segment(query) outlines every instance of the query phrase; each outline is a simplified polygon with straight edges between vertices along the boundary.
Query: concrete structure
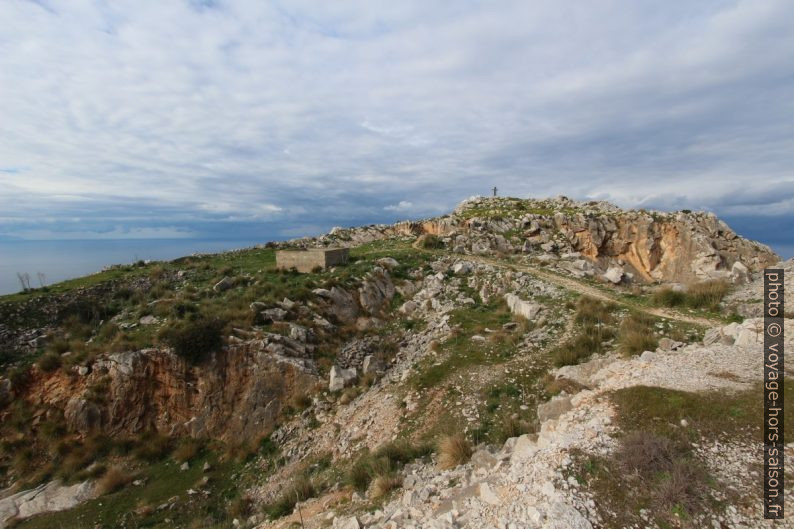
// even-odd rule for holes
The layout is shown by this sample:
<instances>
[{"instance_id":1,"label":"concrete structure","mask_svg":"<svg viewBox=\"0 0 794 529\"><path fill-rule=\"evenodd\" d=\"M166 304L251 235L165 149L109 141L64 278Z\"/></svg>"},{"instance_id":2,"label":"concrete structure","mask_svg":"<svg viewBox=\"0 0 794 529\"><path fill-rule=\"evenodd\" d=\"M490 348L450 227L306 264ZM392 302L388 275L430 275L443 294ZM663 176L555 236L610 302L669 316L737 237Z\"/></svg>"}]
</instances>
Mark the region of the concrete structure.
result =
<instances>
[{"instance_id":1,"label":"concrete structure","mask_svg":"<svg viewBox=\"0 0 794 529\"><path fill-rule=\"evenodd\" d=\"M323 269L329 267L339 265L346 264L348 260L349 252L348 248L314 248L305 250L280 250L276 252L276 266L280 269L290 269L294 268L300 272L307 273L318 267Z\"/></svg>"}]
</instances>

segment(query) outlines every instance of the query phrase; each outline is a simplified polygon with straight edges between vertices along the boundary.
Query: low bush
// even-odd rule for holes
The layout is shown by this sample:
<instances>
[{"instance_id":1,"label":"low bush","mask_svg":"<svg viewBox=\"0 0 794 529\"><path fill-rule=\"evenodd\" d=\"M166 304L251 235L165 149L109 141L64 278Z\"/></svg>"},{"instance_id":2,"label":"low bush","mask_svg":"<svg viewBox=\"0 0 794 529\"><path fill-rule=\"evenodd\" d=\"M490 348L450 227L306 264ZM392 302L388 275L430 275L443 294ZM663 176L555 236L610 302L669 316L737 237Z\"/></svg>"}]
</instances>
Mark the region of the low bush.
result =
<instances>
[{"instance_id":1,"label":"low bush","mask_svg":"<svg viewBox=\"0 0 794 529\"><path fill-rule=\"evenodd\" d=\"M439 249L444 247L443 243L440 238L434 235L430 234L425 234L420 236L417 240L417 246L423 249Z\"/></svg>"},{"instance_id":2,"label":"low bush","mask_svg":"<svg viewBox=\"0 0 794 529\"><path fill-rule=\"evenodd\" d=\"M152 432L147 432L138 439L132 451L133 456L141 460L149 462L154 462L163 459L171 451L172 443L168 437Z\"/></svg>"},{"instance_id":3,"label":"low bush","mask_svg":"<svg viewBox=\"0 0 794 529\"><path fill-rule=\"evenodd\" d=\"M161 332L160 337L165 343L172 347L176 354L192 364L197 364L204 360L210 353L220 350L223 344L223 333L224 323L220 319L201 317L194 320L176 323L166 328Z\"/></svg>"},{"instance_id":4,"label":"low bush","mask_svg":"<svg viewBox=\"0 0 794 529\"><path fill-rule=\"evenodd\" d=\"M599 325L586 324L584 328L575 336L557 347L553 354L555 365L559 367L567 365L575 365L579 363L584 359L595 353L600 353L604 352L604 341L611 339L615 333L611 327L606 327Z\"/></svg>"},{"instance_id":5,"label":"low bush","mask_svg":"<svg viewBox=\"0 0 794 529\"><path fill-rule=\"evenodd\" d=\"M38 367L44 372L51 372L57 370L61 366L62 362L61 356L55 353L51 352L45 354L40 357L37 363Z\"/></svg>"},{"instance_id":6,"label":"low bush","mask_svg":"<svg viewBox=\"0 0 794 529\"><path fill-rule=\"evenodd\" d=\"M377 476L372 484L372 498L380 498L385 496L390 492L402 486L402 479L398 474L392 473Z\"/></svg>"}]
</instances>

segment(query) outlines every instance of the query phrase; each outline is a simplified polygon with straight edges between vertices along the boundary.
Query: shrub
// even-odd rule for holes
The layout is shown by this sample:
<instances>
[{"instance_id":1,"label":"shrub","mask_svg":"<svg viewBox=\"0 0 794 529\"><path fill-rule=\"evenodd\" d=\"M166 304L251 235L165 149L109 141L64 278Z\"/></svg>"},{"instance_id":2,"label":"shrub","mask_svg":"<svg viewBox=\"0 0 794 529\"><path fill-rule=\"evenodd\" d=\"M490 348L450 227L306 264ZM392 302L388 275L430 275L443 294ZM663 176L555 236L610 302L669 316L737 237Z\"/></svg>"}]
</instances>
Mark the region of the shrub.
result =
<instances>
[{"instance_id":1,"label":"shrub","mask_svg":"<svg viewBox=\"0 0 794 529\"><path fill-rule=\"evenodd\" d=\"M225 324L218 319L201 317L194 320L177 323L164 329L160 338L173 348L175 353L192 364L198 364L210 353L220 350L223 344L222 330Z\"/></svg>"},{"instance_id":2,"label":"shrub","mask_svg":"<svg viewBox=\"0 0 794 529\"><path fill-rule=\"evenodd\" d=\"M248 496L240 496L231 501L227 509L227 513L230 518L246 518L252 514L253 510L253 500Z\"/></svg>"},{"instance_id":3,"label":"shrub","mask_svg":"<svg viewBox=\"0 0 794 529\"><path fill-rule=\"evenodd\" d=\"M40 357L37 364L40 369L45 372L50 372L54 371L60 367L62 363L61 356L55 353L50 352L45 354Z\"/></svg>"},{"instance_id":4,"label":"shrub","mask_svg":"<svg viewBox=\"0 0 794 529\"><path fill-rule=\"evenodd\" d=\"M441 469L451 469L467 462L470 458L472 454L472 446L462 433L442 437L439 443L439 451L438 464Z\"/></svg>"},{"instance_id":5,"label":"shrub","mask_svg":"<svg viewBox=\"0 0 794 529\"><path fill-rule=\"evenodd\" d=\"M133 476L122 468L118 467L112 467L97 481L97 492L101 495L109 494L120 490L133 480Z\"/></svg>"},{"instance_id":6,"label":"shrub","mask_svg":"<svg viewBox=\"0 0 794 529\"><path fill-rule=\"evenodd\" d=\"M616 462L628 475L639 478L644 495L648 496L654 506L663 513L678 511L680 515L692 514L701 508L706 498L707 478L701 465L691 459L689 444L683 439L675 440L646 431L630 433L623 438L615 455Z\"/></svg>"},{"instance_id":7,"label":"shrub","mask_svg":"<svg viewBox=\"0 0 794 529\"><path fill-rule=\"evenodd\" d=\"M558 367L577 364L582 360L595 353L602 353L604 350L603 341L610 339L613 335L613 331L611 328L593 325L586 325L579 334L561 345L554 351L554 362Z\"/></svg>"},{"instance_id":8,"label":"shrub","mask_svg":"<svg viewBox=\"0 0 794 529\"><path fill-rule=\"evenodd\" d=\"M439 249L444 247L443 243L440 238L434 235L430 234L422 234L417 240L417 246L424 249Z\"/></svg>"}]
</instances>

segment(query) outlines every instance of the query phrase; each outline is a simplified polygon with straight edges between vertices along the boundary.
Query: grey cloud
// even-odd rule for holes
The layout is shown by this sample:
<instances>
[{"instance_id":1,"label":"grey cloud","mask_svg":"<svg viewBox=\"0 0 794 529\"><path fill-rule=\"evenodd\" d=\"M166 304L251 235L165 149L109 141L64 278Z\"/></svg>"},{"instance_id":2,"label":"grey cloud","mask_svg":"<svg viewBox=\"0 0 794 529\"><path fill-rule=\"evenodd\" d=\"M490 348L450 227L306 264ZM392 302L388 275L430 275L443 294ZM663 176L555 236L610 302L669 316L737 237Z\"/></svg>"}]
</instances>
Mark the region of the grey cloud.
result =
<instances>
[{"instance_id":1,"label":"grey cloud","mask_svg":"<svg viewBox=\"0 0 794 529\"><path fill-rule=\"evenodd\" d=\"M52 218L79 219L97 230L175 227L199 234L218 234L237 222L246 233L294 233L298 227L325 228L338 224L390 221L407 215L438 214L469 195L486 193L494 184L508 194L606 197L625 205L673 208L699 205L739 216L769 201L777 214L794 214L794 110L789 101L794 89L794 9L787 0L676 2L628 1L578 3L508 1L497 4L468 1L429 5L425 2L258 2L254 0L187 0L180 2L91 2L71 4L0 2L0 202L0 234L28 233Z\"/></svg>"}]
</instances>

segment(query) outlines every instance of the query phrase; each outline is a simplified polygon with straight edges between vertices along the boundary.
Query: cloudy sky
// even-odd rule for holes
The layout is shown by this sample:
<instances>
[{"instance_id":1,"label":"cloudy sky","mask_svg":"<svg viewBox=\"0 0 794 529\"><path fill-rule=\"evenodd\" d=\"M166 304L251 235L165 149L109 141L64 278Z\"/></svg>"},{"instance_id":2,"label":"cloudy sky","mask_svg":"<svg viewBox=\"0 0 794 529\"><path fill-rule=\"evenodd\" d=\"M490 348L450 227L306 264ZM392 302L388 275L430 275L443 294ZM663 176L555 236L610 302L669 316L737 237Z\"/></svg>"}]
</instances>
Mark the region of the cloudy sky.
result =
<instances>
[{"instance_id":1,"label":"cloudy sky","mask_svg":"<svg viewBox=\"0 0 794 529\"><path fill-rule=\"evenodd\" d=\"M83 0L0 0L0 238L273 238L320 232L337 225L383 222L443 213L468 196L487 193L496 184L501 194L608 199L624 206L709 209L729 219L738 230L777 244L794 243L794 4L790 0L700 1L586 0L447 1Z\"/></svg>"}]
</instances>

